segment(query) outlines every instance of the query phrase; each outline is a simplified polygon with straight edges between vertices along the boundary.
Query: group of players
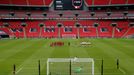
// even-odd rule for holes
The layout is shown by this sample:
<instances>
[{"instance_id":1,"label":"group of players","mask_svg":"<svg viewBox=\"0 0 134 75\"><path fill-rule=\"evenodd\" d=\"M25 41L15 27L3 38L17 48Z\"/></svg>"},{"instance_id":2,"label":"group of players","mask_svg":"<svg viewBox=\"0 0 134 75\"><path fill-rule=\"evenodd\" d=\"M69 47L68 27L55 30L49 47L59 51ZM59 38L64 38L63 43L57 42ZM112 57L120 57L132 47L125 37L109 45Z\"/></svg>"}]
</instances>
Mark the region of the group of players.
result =
<instances>
[{"instance_id":1,"label":"group of players","mask_svg":"<svg viewBox=\"0 0 134 75\"><path fill-rule=\"evenodd\" d=\"M60 47L65 45L65 43L60 41L56 42L52 42L50 45L50 47L56 47L56 46ZM91 44L91 42L80 42L79 45L82 46L90 46ZM67 43L69 47L71 44L70 42Z\"/></svg>"},{"instance_id":2,"label":"group of players","mask_svg":"<svg viewBox=\"0 0 134 75\"><path fill-rule=\"evenodd\" d=\"M64 42L52 42L50 45L50 47L60 46L64 46Z\"/></svg>"}]
</instances>

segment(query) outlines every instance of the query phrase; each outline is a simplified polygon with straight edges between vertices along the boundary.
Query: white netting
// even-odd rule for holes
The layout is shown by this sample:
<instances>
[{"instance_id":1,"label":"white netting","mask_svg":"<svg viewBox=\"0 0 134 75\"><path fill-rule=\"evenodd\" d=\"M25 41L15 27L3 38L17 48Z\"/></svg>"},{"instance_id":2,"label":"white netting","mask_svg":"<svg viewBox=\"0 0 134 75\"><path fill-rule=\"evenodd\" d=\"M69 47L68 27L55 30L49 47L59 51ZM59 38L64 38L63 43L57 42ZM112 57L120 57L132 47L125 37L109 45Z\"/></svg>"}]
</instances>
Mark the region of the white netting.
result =
<instances>
[{"instance_id":1,"label":"white netting","mask_svg":"<svg viewBox=\"0 0 134 75\"><path fill-rule=\"evenodd\" d=\"M91 58L49 58L47 62L47 75L94 75L94 60Z\"/></svg>"}]
</instances>

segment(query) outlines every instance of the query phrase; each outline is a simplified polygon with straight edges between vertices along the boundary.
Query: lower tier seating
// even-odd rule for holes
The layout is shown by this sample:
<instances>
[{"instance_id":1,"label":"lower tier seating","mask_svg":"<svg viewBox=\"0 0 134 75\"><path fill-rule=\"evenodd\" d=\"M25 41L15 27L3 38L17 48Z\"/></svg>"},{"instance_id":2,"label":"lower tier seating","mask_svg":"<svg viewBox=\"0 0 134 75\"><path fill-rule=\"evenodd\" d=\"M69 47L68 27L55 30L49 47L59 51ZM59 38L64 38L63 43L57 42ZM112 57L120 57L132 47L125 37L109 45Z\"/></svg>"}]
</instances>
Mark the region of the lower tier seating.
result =
<instances>
[{"instance_id":1,"label":"lower tier seating","mask_svg":"<svg viewBox=\"0 0 134 75\"><path fill-rule=\"evenodd\" d=\"M16 20L18 21L0 21L0 31L4 31L6 33L11 37L24 38L36 38L40 37L45 38L56 38L60 37L65 38L71 38L82 37L80 38L87 37L109 37L109 38L113 37L117 38L126 37L134 34L134 27L129 25L131 23L127 21L118 21L116 22L116 26L113 27L112 24L113 22L109 20L103 20L99 21L93 20L82 20L78 21L72 20L66 20L62 21L52 20L41 21L37 20L31 21L26 21L24 22L20 21ZM25 23L25 26L22 25L22 23ZM76 25L79 24L79 26ZM97 26L95 25L96 23L97 25Z\"/></svg>"}]
</instances>

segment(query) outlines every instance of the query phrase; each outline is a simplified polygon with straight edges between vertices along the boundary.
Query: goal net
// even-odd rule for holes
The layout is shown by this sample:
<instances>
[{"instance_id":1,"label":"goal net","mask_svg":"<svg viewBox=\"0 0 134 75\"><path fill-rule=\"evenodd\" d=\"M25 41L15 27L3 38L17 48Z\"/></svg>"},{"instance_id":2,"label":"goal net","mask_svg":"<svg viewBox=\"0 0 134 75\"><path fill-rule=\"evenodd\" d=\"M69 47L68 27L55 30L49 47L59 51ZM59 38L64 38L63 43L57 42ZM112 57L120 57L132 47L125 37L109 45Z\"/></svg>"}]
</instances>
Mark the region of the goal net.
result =
<instances>
[{"instance_id":1,"label":"goal net","mask_svg":"<svg viewBox=\"0 0 134 75\"><path fill-rule=\"evenodd\" d=\"M47 75L94 75L94 60L91 58L48 58L47 63Z\"/></svg>"}]
</instances>

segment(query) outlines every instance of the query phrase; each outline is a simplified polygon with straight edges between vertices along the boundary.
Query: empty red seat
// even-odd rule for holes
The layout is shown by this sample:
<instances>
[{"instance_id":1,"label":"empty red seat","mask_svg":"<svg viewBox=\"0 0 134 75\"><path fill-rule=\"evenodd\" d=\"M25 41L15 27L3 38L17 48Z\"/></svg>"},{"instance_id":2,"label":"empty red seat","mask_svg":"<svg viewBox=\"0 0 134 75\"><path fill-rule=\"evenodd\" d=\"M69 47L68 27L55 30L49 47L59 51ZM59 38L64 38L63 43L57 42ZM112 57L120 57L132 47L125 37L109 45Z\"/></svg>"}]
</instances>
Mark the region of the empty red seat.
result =
<instances>
[{"instance_id":1,"label":"empty red seat","mask_svg":"<svg viewBox=\"0 0 134 75\"><path fill-rule=\"evenodd\" d=\"M128 0L128 4L134 4L134 0Z\"/></svg>"},{"instance_id":2,"label":"empty red seat","mask_svg":"<svg viewBox=\"0 0 134 75\"><path fill-rule=\"evenodd\" d=\"M111 0L111 4L126 4L126 0Z\"/></svg>"},{"instance_id":3,"label":"empty red seat","mask_svg":"<svg viewBox=\"0 0 134 75\"><path fill-rule=\"evenodd\" d=\"M17 5L27 5L27 0L18 0L20 1L16 0L11 0L12 4Z\"/></svg>"},{"instance_id":4,"label":"empty red seat","mask_svg":"<svg viewBox=\"0 0 134 75\"><path fill-rule=\"evenodd\" d=\"M10 4L10 1L8 0L0 0L0 4Z\"/></svg>"},{"instance_id":5,"label":"empty red seat","mask_svg":"<svg viewBox=\"0 0 134 75\"><path fill-rule=\"evenodd\" d=\"M94 0L94 5L109 5L109 0Z\"/></svg>"},{"instance_id":6,"label":"empty red seat","mask_svg":"<svg viewBox=\"0 0 134 75\"><path fill-rule=\"evenodd\" d=\"M46 6L49 6L52 2L54 0L44 0Z\"/></svg>"},{"instance_id":7,"label":"empty red seat","mask_svg":"<svg viewBox=\"0 0 134 75\"><path fill-rule=\"evenodd\" d=\"M93 1L91 0L85 0L85 2L87 6L91 6Z\"/></svg>"},{"instance_id":8,"label":"empty red seat","mask_svg":"<svg viewBox=\"0 0 134 75\"><path fill-rule=\"evenodd\" d=\"M127 31L129 27L129 23L127 22L120 21L116 23L118 24L117 25L115 29L115 33L114 36L118 38L125 36L124 35Z\"/></svg>"},{"instance_id":9,"label":"empty red seat","mask_svg":"<svg viewBox=\"0 0 134 75\"><path fill-rule=\"evenodd\" d=\"M42 0L29 0L29 5L39 5L43 6L44 5L44 1Z\"/></svg>"},{"instance_id":10,"label":"empty red seat","mask_svg":"<svg viewBox=\"0 0 134 75\"><path fill-rule=\"evenodd\" d=\"M111 21L101 21L99 22L99 26L98 26L98 35L99 35L99 37L112 37L113 27L111 26ZM102 29L104 29L102 30ZM103 31L104 30L104 31Z\"/></svg>"},{"instance_id":11,"label":"empty red seat","mask_svg":"<svg viewBox=\"0 0 134 75\"><path fill-rule=\"evenodd\" d=\"M18 38L22 37L22 39L25 35L24 32L26 33L26 37L29 38L45 37L52 38L57 38L59 35L59 29L60 31L60 36L63 37L75 37L79 35L81 37L112 37L114 36L115 38L119 38L134 34L134 29L132 26L130 29L129 25L129 22L125 20L123 21L116 21L117 25L118 26L114 27L111 26L112 22L111 20L98 20L100 21L92 20L77 20L79 21L73 20L63 20L65 21L61 20L60 21L58 20L44 20L46 21L40 20L26 20L26 25L25 29L21 26L21 24L22 22L18 20L11 20L9 21L0 21L0 30L4 31L11 36L18 37ZM3 24L4 23L6 22L9 23L9 27L4 27ZM53 31L49 30L51 31L46 31L46 28L54 28L54 30ZM57 27L58 23L61 23L63 26L60 28ZM80 28L77 28L75 24L78 23L80 24ZM40 28L40 23L42 23L46 26L41 27ZM96 23L98 23L98 27L94 27L95 22ZM25 30L25 31L20 32L19 30L20 28ZM67 31L64 29L69 28L72 30ZM13 31L14 29L18 29L14 31ZM35 28L35 32L34 30Z\"/></svg>"},{"instance_id":12,"label":"empty red seat","mask_svg":"<svg viewBox=\"0 0 134 75\"><path fill-rule=\"evenodd\" d=\"M129 29L126 35L125 34L126 37L132 35L134 35L134 27L133 27L129 28Z\"/></svg>"}]
</instances>

